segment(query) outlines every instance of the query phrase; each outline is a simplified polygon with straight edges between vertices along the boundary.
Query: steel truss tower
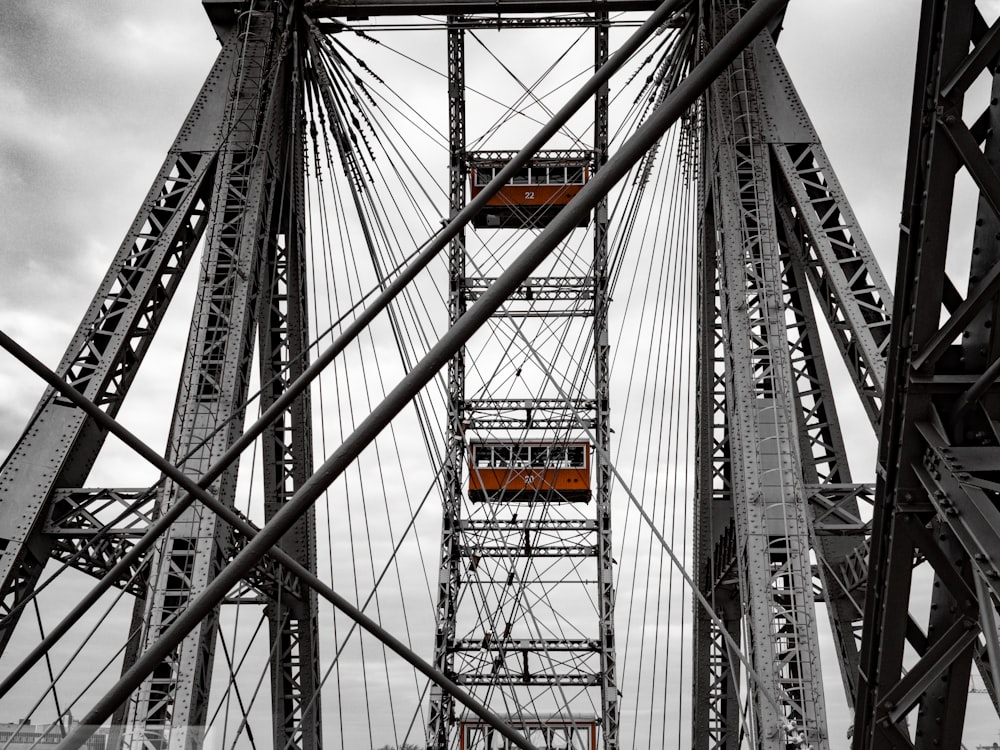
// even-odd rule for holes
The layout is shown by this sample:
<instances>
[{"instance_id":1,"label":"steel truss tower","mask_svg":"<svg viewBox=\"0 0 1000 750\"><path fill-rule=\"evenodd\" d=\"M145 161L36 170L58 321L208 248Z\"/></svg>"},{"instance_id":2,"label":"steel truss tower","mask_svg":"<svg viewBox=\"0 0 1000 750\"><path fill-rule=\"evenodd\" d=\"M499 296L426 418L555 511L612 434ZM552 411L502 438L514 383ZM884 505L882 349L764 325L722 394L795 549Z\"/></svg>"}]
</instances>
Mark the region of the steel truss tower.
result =
<instances>
[{"instance_id":1,"label":"steel truss tower","mask_svg":"<svg viewBox=\"0 0 1000 750\"><path fill-rule=\"evenodd\" d=\"M207 6L223 48L59 367L58 374L112 417L117 413L200 239L206 237L196 300L166 458L197 482L242 433L255 333L259 339L259 365L266 409L302 371L308 337L303 246L303 155L301 69L291 17L271 4L213 3ZM0 647L5 646L49 556L101 577L130 548L133 528L172 509L184 491L169 481L152 498L121 488L89 488L84 484L107 432L50 388L4 466L0 480L0 597L4 613ZM213 578L244 541L215 514L191 505L127 578L137 596L132 633L127 640L125 668L142 653ZM270 565L260 566L243 588L268 600L275 747L320 748L316 598ZM170 654L114 717L125 747L192 747L203 741L218 612L213 613ZM263 435L265 507L270 518L312 472L309 400L303 395ZM281 542L282 549L308 569L314 568L315 536L311 511ZM125 532L97 534L92 509L121 505ZM206 488L230 508L237 488L235 464Z\"/></svg>"},{"instance_id":2,"label":"steel truss tower","mask_svg":"<svg viewBox=\"0 0 1000 750\"><path fill-rule=\"evenodd\" d=\"M829 747L819 660L815 600L822 598L829 614L848 700L853 701L858 681L858 631L863 577L854 572L866 553L864 528L857 501L871 490L852 481L829 375L820 350L814 296L828 323L872 423L877 423L882 400L891 295L769 35L763 34L714 82L704 100L700 231L698 471L695 567L701 592L712 605L715 617L695 606L694 740L696 748L740 748ZM703 2L702 32L711 46L742 13L742 2ZM737 644L749 654L746 670L732 651Z\"/></svg>"},{"instance_id":3,"label":"steel truss tower","mask_svg":"<svg viewBox=\"0 0 1000 750\"><path fill-rule=\"evenodd\" d=\"M615 673L609 451L610 443L607 245L608 216L606 195L593 212L593 257L587 275L572 277L558 271L529 278L488 324L498 344L506 340L513 354L502 356L497 369L514 368L514 356L547 331L572 331L550 361L529 362L557 376L523 387L523 392L495 394L489 380L472 394L467 384L467 350L461 350L448 367L449 425L434 664L515 724L597 722L605 749L618 748L618 696ZM468 501L470 442L502 439L516 452L518 445L564 446L589 432L593 431L593 498L579 506L543 492L527 502ZM466 84L465 35L469 29L494 27L494 19L449 16L448 46L451 215L465 207L470 158L466 148ZM449 256L449 312L453 324L491 283L471 262L464 231L451 242ZM427 746L441 750L456 746L464 723L453 698L435 686L431 694ZM608 89L605 84L594 98L594 139L591 170L596 174L608 156ZM577 20L563 19L559 25L593 26L595 70L608 59L608 14L602 12ZM598 716L574 714L581 689L597 691ZM595 611L574 615L573 598L596 601ZM559 19L521 19L518 28L555 26ZM574 346L577 336L589 342L585 347ZM545 321L538 334L530 322Z\"/></svg>"}]
</instances>

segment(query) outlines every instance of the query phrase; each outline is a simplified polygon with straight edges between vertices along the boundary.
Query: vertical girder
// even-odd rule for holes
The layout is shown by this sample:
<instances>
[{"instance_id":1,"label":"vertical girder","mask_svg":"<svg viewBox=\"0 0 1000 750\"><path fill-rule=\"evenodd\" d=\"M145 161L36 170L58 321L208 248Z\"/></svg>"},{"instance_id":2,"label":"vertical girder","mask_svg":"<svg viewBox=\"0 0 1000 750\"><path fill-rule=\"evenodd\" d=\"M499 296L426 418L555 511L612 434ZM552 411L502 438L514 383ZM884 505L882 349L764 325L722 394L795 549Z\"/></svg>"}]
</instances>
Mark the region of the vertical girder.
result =
<instances>
[{"instance_id":1,"label":"vertical girder","mask_svg":"<svg viewBox=\"0 0 1000 750\"><path fill-rule=\"evenodd\" d=\"M726 356L717 260L716 231L713 202L701 181L699 201L702 209L699 225L699 257L697 375L696 459L697 467L695 496L696 508L694 538L695 581L736 643L740 642L740 590L736 573L736 554L729 432L726 393ZM739 661L730 655L718 626L697 602L694 606L694 673L692 709L693 747L697 750L736 750L740 744Z\"/></svg>"},{"instance_id":2,"label":"vertical girder","mask_svg":"<svg viewBox=\"0 0 1000 750\"><path fill-rule=\"evenodd\" d=\"M465 453L465 368L464 353L460 353L448 363L448 417L442 482L443 494L441 549L436 595L434 665L446 675L454 675L456 626L462 559L460 549L462 542L459 526L462 518L463 494L462 478ZM449 17L447 34L449 139L449 208L452 217L465 206L465 136L465 64L464 31L459 25L460 17ZM450 243L448 256L449 284L448 291L449 323L454 324L466 310L465 280L466 276L466 234L462 229ZM448 750L451 731L456 720L453 697L433 685L431 691L427 735L428 750Z\"/></svg>"},{"instance_id":3,"label":"vertical girder","mask_svg":"<svg viewBox=\"0 0 1000 750\"><path fill-rule=\"evenodd\" d=\"M305 228L304 121L296 115L304 110L302 98L302 50L298 34L293 39L291 82L282 110L292 114L285 139L278 142L278 168L271 201L276 207L271 217L266 255L263 259L258 330L260 345L261 410L267 411L308 366L309 333ZM319 630L316 592L310 590L301 595L306 601L290 602L279 594L270 600L265 608L269 626L273 746L295 750L319 750L322 746L320 693ZM312 412L308 390L263 433L261 455L264 478L265 520L270 520L313 473ZM316 571L316 533L315 508L311 508L281 541L280 547L309 571Z\"/></svg>"},{"instance_id":4,"label":"vertical girder","mask_svg":"<svg viewBox=\"0 0 1000 750\"><path fill-rule=\"evenodd\" d=\"M927 0L921 16L891 340L862 642L862 672L854 728L854 748L962 748L971 668L976 660L987 683L993 682L997 636L994 622L1000 589L1000 519L995 471L1000 459L1000 433L995 429L1000 411L995 390L997 371L998 279L1000 275L1000 178L995 169L1000 150L996 68L1000 23L988 27L974 0ZM964 172L980 192L971 252L953 236L957 178ZM987 105L971 128L964 121L966 111L976 116L972 85L978 79L993 79ZM934 573L930 598L918 595L924 577L913 572L918 563ZM968 289L963 298L948 275L969 268Z\"/></svg>"},{"instance_id":5,"label":"vertical girder","mask_svg":"<svg viewBox=\"0 0 1000 750\"><path fill-rule=\"evenodd\" d=\"M804 486L799 397L788 338L786 303L782 290L784 274L773 187L771 153L764 135L765 106L755 64L757 49L748 49L709 91L707 111L709 141L703 159L713 206L714 230L716 234L723 333L727 354L726 398L731 454L732 495L735 509L736 557L751 661L756 674L748 684L756 746L780 748L800 734L817 749L828 745L820 672L810 556L811 543ZM736 4L720 7L707 20L710 38L718 38L740 12Z\"/></svg>"},{"instance_id":6,"label":"vertical girder","mask_svg":"<svg viewBox=\"0 0 1000 750\"><path fill-rule=\"evenodd\" d=\"M853 484L829 372L823 359L813 297L823 313L872 425L878 424L883 396L891 294L769 35L760 35L743 59L743 66L713 88L714 109L709 108L709 157L718 157L706 173L720 172L705 185L715 203L704 208L703 262L713 250L708 231L715 231L722 244L717 256L724 271L719 292L728 302L725 343L730 389L725 410L735 446L731 471L736 513L734 549L744 551L740 560L749 638L768 621L754 611L770 581L753 579L753 560L771 559L777 570L787 565L786 588L775 593L775 613L791 598L804 605L803 617L789 616L787 631L802 629L786 645L801 649L802 664L776 676L779 687L783 675L804 702L790 712L807 742L825 743L812 590L816 576L830 618L848 703L853 704L859 673L858 631L863 603L857 582L865 580L866 525L860 520L858 498L868 496L863 487ZM778 469L787 471L781 520L753 511L753 497L777 490L754 484ZM738 727L724 740L709 723L707 708L695 722L695 742L738 742ZM711 641L707 619L695 645L705 674L696 685L696 700L702 697L709 679L706 659ZM755 537L777 525L791 531L790 554ZM720 521L696 557L701 568L709 564L708 545L725 550L725 524ZM817 727L801 727L800 709L809 714L809 702L819 707ZM708 420L707 373L700 378L703 420ZM708 370L705 352L709 344L703 330L699 367ZM699 457L699 476L709 481L704 455ZM767 408L752 407L754 388ZM757 744L764 747L770 739L758 729ZM732 250L740 240L746 248L741 256ZM704 434L699 441L700 451L708 450ZM728 142L730 162L721 149ZM703 299L702 314L707 321L708 309ZM737 173L727 184L727 169ZM702 489L698 503L709 502ZM814 573L808 555L816 555ZM756 590L758 602L746 599ZM700 517L709 512L699 504ZM721 716L723 702L713 712Z\"/></svg>"},{"instance_id":7,"label":"vertical girder","mask_svg":"<svg viewBox=\"0 0 1000 750\"><path fill-rule=\"evenodd\" d=\"M250 12L242 15L238 36L239 63L230 82L224 126L227 136L220 152L207 243L166 457L191 477L199 478L242 432L262 269L272 242L282 146L287 138L283 75L288 61L284 50L277 49L278 20L272 13ZM165 743L181 749L200 741L206 720L218 613L207 616L133 695L126 721L126 746L138 748ZM146 650L184 607L214 578L230 553L229 528L216 516L193 505L166 533L153 557L149 596L145 600L140 652ZM210 488L217 498L232 507L236 490L235 464ZM169 507L183 490L168 482L161 491L160 506Z\"/></svg>"},{"instance_id":8,"label":"vertical girder","mask_svg":"<svg viewBox=\"0 0 1000 750\"><path fill-rule=\"evenodd\" d=\"M216 26L224 47L59 369L69 382L112 415L117 413L212 213L212 222L191 342L169 453L194 478L239 434L257 311L260 265L267 264L262 314L265 366L290 364L284 383L304 366L301 356L307 339L302 268L302 203L300 146L285 124L301 102L288 102L284 83L270 99L271 79L287 78L287 69L269 67L274 46L271 16L245 14L255 33L239 34L223 14ZM4 518L17 517L26 546L6 545L13 576L7 576L5 603L30 595L47 556L65 558L98 576L128 547L128 531L106 531L98 548L86 541L62 540L52 522L89 511L71 505L82 491L88 505L100 497L81 488L105 436L85 416L48 392L22 439L21 458L14 452L5 466L9 493ZM124 662L128 666L229 555L228 531L210 515L192 509L154 556L149 593L139 592ZM214 635L213 618L207 618L198 634L145 685L143 695L114 715L125 743L141 747L144 736L157 743L165 721L174 724L173 742L200 741L199 726L204 723ZM249 576L271 596L286 596L283 634L274 633L274 695L289 712L275 711L282 745L318 747L318 720L303 720L302 706L312 704L317 679L315 597L303 604L297 581L293 591L263 569ZM271 427L270 438L287 444L275 451L274 467L289 478L274 478L287 495L310 474L306 401L284 423ZM289 545L307 549L314 534L311 529L290 536ZM213 489L232 500L234 469ZM299 164L296 175L274 173L277 163ZM3 622L4 644L20 613L16 611ZM170 502L176 487L162 490L160 502ZM292 207L281 215L273 208L279 200ZM81 517L85 527L100 522ZM295 555L305 565L309 554ZM147 585L145 576L131 588Z\"/></svg>"},{"instance_id":9,"label":"vertical girder","mask_svg":"<svg viewBox=\"0 0 1000 750\"><path fill-rule=\"evenodd\" d=\"M614 628L614 580L611 529L611 490L613 479L610 464L611 449L610 402L610 349L608 326L609 294L608 265L608 199L606 194L594 209L594 256L593 265L594 297L593 326L595 423L595 509L597 517L597 575L599 635L600 639L601 713L604 750L618 750L619 719ZM595 96L594 129L595 173L599 171L608 158L609 132L609 89L605 83ZM596 14L594 66L596 70L607 62L609 54L609 18L607 11Z\"/></svg>"}]
</instances>

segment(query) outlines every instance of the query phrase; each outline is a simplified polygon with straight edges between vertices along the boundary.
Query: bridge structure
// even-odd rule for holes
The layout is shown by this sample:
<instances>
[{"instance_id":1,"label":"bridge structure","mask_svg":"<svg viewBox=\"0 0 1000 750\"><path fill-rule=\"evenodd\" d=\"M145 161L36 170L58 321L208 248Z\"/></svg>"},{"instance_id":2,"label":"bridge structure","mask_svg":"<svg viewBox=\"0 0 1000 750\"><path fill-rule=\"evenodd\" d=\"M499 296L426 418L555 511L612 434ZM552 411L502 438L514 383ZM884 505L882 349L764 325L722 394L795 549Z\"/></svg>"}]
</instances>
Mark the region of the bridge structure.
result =
<instances>
[{"instance_id":1,"label":"bridge structure","mask_svg":"<svg viewBox=\"0 0 1000 750\"><path fill-rule=\"evenodd\" d=\"M895 286L886 281L780 55L782 0L308 0L203 0L220 51L59 365L51 371L31 355L31 342L0 333L0 345L48 386L0 470L0 703L28 718L3 727L6 746L162 748L376 746L571 748L955 748L984 711L995 721L1000 681L1000 434L997 419L1000 180L995 169L1000 23L984 1L925 0L921 9ZM852 444L862 431L879 450L873 477L851 472ZM143 399L162 370L179 374L174 406ZM135 426L160 419L167 448L152 447ZM832 710L852 712L850 739L830 733ZM179 319L188 336L162 345Z\"/></svg>"}]
</instances>

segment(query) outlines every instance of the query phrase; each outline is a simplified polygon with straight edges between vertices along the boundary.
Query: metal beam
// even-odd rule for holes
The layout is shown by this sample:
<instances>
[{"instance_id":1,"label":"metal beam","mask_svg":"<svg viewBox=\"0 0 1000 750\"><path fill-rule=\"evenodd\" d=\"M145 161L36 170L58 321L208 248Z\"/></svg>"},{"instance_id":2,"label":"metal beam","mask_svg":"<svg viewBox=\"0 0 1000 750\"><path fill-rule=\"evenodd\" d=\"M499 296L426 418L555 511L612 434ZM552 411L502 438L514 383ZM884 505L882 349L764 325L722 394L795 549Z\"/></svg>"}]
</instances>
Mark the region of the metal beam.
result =
<instances>
[{"instance_id":1,"label":"metal beam","mask_svg":"<svg viewBox=\"0 0 1000 750\"><path fill-rule=\"evenodd\" d=\"M278 163L286 166L276 177L276 191L281 198L271 216L262 273L258 320L261 409L266 412L301 376L309 360L308 278L306 273L305 152L303 84L305 51L299 34L292 37L290 85L281 104L283 111L292 115L285 124L287 131L279 149ZM273 744L286 750L322 750L322 714L320 698L319 624L316 592L308 590L291 603L288 597L272 596L265 607L269 628ZM263 433L261 445L265 522L303 484L313 470L312 413L309 391L305 391ZM316 521L313 507L280 543L284 551L309 571L316 572Z\"/></svg>"},{"instance_id":2,"label":"metal beam","mask_svg":"<svg viewBox=\"0 0 1000 750\"><path fill-rule=\"evenodd\" d=\"M349 0L342 2L327 0L313 0L306 3L305 12L313 18L338 18L358 19L380 16L434 15L457 16L476 14L486 14L496 17L508 14L536 14L551 15L563 13L587 13L640 11L651 12L661 4L653 0L430 0Z\"/></svg>"},{"instance_id":3,"label":"metal beam","mask_svg":"<svg viewBox=\"0 0 1000 750\"><path fill-rule=\"evenodd\" d=\"M726 389L727 359L722 315L714 202L707 186L700 180L698 233L699 237L698 281L697 412L696 416L697 468L695 492L696 506L694 537L694 577L700 593L711 605L719 621L713 620L704 606L694 603L692 702L692 747L696 750L736 750L740 744L739 661L734 658L723 637L723 628L737 644L741 638L739 623L742 606L736 573L735 530L731 467L732 462Z\"/></svg>"},{"instance_id":4,"label":"metal beam","mask_svg":"<svg viewBox=\"0 0 1000 750\"><path fill-rule=\"evenodd\" d=\"M732 493L736 538L735 550L748 652L761 682L747 688L752 729L759 749L782 750L801 736L816 748L829 748L822 686L812 576L810 529L805 491L805 463L814 457L803 452L799 432L801 406L789 338L786 272L775 199L773 163L765 123L765 81L757 74L757 57L765 52L759 43L752 46L715 82L706 98L707 144L701 168L713 197L722 323L727 354L726 397L731 450ZM706 19L708 39L718 38L739 14L740 2L718 2Z\"/></svg>"},{"instance_id":5,"label":"metal beam","mask_svg":"<svg viewBox=\"0 0 1000 750\"><path fill-rule=\"evenodd\" d=\"M213 463L213 456L226 451L243 430L242 415L248 392L260 291L273 216L276 211L282 157L296 159L298 155L281 153L291 115L283 102L290 77L290 54L278 42L284 20L269 12L242 15L237 29L242 52L226 97L226 139L221 146L198 288L166 454L189 477L200 478ZM204 741L216 641L217 608L169 654L132 696L126 718L133 744L160 743L176 749ZM220 517L191 508L167 530L161 544L152 550L148 594L134 606L144 608L139 647L144 650L214 575L231 550L230 532ZM234 504L237 480L235 466L223 474L211 489L226 507ZM185 490L169 480L159 489L158 510L162 514Z\"/></svg>"},{"instance_id":6,"label":"metal beam","mask_svg":"<svg viewBox=\"0 0 1000 750\"><path fill-rule=\"evenodd\" d=\"M988 674L973 638L983 618L974 575L997 591L1000 518L995 505L996 486L988 472L995 469L1000 440L996 427L1000 406L990 384L999 348L997 278L1000 184L992 165L1000 155L998 98L1000 83L992 69L998 47L997 30L987 30L974 0L925 0L921 16L890 349L862 641L861 681L855 718L853 748L871 750L888 746L951 749L961 748L970 672L975 659ZM955 223L956 176L964 169L981 191L971 251L962 252L948 236ZM990 107L971 132L962 121L966 88L978 96L984 92L968 85L987 69L994 74ZM929 601L914 590L914 566L926 560L935 573ZM946 269L969 263L969 286L964 302L951 288ZM903 719L910 710L917 714L912 746ZM908 638L922 658L915 664L904 662ZM915 639L913 622L927 622L927 637ZM973 388L962 396L960 383Z\"/></svg>"}]
</instances>

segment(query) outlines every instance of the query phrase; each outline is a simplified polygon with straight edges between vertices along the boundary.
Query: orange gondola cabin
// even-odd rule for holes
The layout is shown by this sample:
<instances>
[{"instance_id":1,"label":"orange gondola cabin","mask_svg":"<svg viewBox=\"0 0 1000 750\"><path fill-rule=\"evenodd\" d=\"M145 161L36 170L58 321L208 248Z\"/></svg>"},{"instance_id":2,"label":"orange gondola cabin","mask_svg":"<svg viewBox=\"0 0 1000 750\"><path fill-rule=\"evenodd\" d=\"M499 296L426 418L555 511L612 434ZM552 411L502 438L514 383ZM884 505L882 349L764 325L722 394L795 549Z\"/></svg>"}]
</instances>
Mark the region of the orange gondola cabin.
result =
<instances>
[{"instance_id":1,"label":"orange gondola cabin","mask_svg":"<svg viewBox=\"0 0 1000 750\"><path fill-rule=\"evenodd\" d=\"M590 178L593 161L593 152L580 150L540 151L499 190L472 220L474 226L480 228L538 228L546 226L555 216L579 191ZM486 152L468 152L467 157L470 175L470 193L474 199L516 153L512 151L490 151ZM578 226L588 226L589 213L579 221Z\"/></svg>"},{"instance_id":2,"label":"orange gondola cabin","mask_svg":"<svg viewBox=\"0 0 1000 750\"><path fill-rule=\"evenodd\" d=\"M474 441L470 444L469 463L469 499L474 502L588 502L591 497L590 472L590 446L588 442L548 443L516 443L496 441Z\"/></svg>"}]
</instances>

